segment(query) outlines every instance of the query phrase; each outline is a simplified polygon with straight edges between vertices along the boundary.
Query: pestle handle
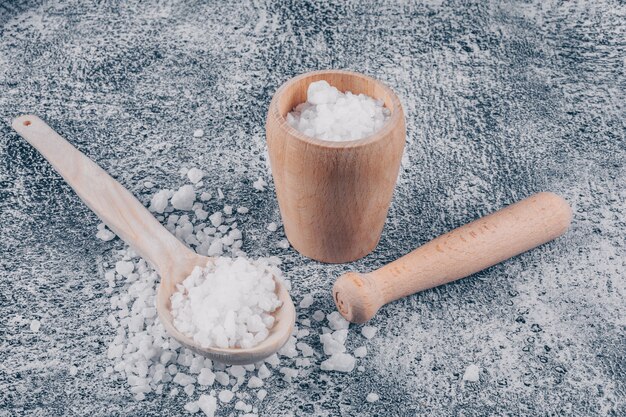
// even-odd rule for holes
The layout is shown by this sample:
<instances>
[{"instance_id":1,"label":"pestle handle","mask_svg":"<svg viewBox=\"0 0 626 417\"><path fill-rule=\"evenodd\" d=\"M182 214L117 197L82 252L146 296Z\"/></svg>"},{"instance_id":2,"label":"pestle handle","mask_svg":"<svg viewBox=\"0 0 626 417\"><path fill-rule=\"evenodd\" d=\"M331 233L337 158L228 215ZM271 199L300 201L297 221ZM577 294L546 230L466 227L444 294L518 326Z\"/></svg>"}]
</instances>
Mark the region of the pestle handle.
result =
<instances>
[{"instance_id":1,"label":"pestle handle","mask_svg":"<svg viewBox=\"0 0 626 417\"><path fill-rule=\"evenodd\" d=\"M571 208L563 198L551 192L542 192L531 196L507 207L442 235L395 261L375 271L363 274L352 272L343 275L334 283L333 296L339 311L347 320L357 323L366 322L374 316L380 307L390 302L414 293L454 281L465 277L552 240L561 235L568 229L572 218Z\"/></svg>"}]
</instances>

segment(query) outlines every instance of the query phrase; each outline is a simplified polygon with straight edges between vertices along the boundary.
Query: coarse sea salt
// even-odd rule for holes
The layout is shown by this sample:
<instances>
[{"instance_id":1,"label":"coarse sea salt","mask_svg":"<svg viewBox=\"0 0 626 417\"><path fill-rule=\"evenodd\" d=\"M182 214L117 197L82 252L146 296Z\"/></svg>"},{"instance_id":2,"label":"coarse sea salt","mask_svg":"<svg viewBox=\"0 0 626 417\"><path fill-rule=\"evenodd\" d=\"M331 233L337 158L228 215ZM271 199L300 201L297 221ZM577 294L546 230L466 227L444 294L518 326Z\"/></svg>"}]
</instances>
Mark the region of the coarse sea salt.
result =
<instances>
[{"instance_id":1,"label":"coarse sea salt","mask_svg":"<svg viewBox=\"0 0 626 417\"><path fill-rule=\"evenodd\" d=\"M316 369L332 372L350 372L360 360L355 358L364 349L358 348L353 351L354 356L345 352L348 339L359 336L349 330L347 321L337 314L327 314L317 309L310 318L299 318L292 334L285 346L277 353L254 365L230 366L213 362L185 348L167 334L157 317L155 305L158 277L155 271L131 249L117 251L113 263L103 262L105 278L109 285L107 293L111 294L111 311L106 320L115 331L106 354L111 363L102 374L108 378L125 381L131 394L138 401L164 397L188 397L184 410L190 413L199 413L211 417L218 413L218 407L224 407L226 414L233 414L232 407L250 417L261 413L261 404L280 379L297 383ZM164 214L161 218L168 230L198 253L205 255L211 246L219 244L219 255L234 257L246 257L241 250L242 234L237 228L237 216L241 212L221 203L219 207L208 207L209 193L193 204L189 211L175 212L170 200L174 193L167 189L158 205ZM213 227L207 216L206 223L193 214L198 210L214 212L214 220L220 219L218 227ZM279 259L274 256L263 260L279 276ZM321 332L328 341L328 353L316 341ZM227 218L218 210L231 211L233 217ZM221 391L224 399L233 395L228 403L223 403L219 398ZM307 306L311 300L308 296L303 296L303 305ZM332 374L327 374L326 381L331 381ZM218 188L218 196L225 196ZM363 344L361 339L356 346Z\"/></svg>"},{"instance_id":2,"label":"coarse sea salt","mask_svg":"<svg viewBox=\"0 0 626 417\"><path fill-rule=\"evenodd\" d=\"M347 141L361 139L370 135L381 129L391 114L389 109L385 107L382 100L377 100L364 94L355 95L348 91L344 94L326 81L320 80L310 84L307 91L307 101L298 105L287 116L287 122L294 128L308 136L319 139L331 141Z\"/></svg>"},{"instance_id":3,"label":"coarse sea salt","mask_svg":"<svg viewBox=\"0 0 626 417\"><path fill-rule=\"evenodd\" d=\"M473 382L478 382L479 380L480 369L477 365L473 364L470 364L466 369L464 373L463 378L464 381Z\"/></svg>"},{"instance_id":4,"label":"coarse sea salt","mask_svg":"<svg viewBox=\"0 0 626 417\"><path fill-rule=\"evenodd\" d=\"M379 396L378 394L374 393L369 393L366 398L366 401L370 403L373 403L378 401L380 397Z\"/></svg>"},{"instance_id":5,"label":"coarse sea salt","mask_svg":"<svg viewBox=\"0 0 626 417\"><path fill-rule=\"evenodd\" d=\"M275 293L275 277L280 280L280 270L263 260L252 261L242 257L236 259L218 258L209 262L205 268L196 267L190 276L177 286L178 291L171 296L173 321L176 328L204 348L216 347L223 348L251 348L266 339L275 320L271 314L282 304Z\"/></svg>"}]
</instances>

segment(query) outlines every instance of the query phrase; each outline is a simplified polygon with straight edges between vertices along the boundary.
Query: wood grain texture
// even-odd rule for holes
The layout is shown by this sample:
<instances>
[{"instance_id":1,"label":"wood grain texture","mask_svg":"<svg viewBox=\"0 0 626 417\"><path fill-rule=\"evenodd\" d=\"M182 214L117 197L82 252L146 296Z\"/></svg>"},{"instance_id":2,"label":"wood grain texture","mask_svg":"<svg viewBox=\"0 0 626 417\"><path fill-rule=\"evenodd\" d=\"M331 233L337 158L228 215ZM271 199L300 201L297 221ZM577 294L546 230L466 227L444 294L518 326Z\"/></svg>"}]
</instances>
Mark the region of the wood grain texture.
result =
<instances>
[{"instance_id":1,"label":"wood grain texture","mask_svg":"<svg viewBox=\"0 0 626 417\"><path fill-rule=\"evenodd\" d=\"M80 152L37 116L23 115L13 120L12 127L45 157L92 211L120 237L145 259L154 265L161 278L157 294L156 306L159 317L167 332L187 348L217 361L230 364L247 364L257 362L269 356L282 347L291 334L295 320L295 309L288 292L281 282L276 281L276 293L284 305L274 313L275 321L268 337L257 346L245 349L204 348L196 344L193 339L179 332L174 325L171 310L171 296L177 290L176 285L188 277L196 266L206 266L212 259L197 254L184 245L174 236L126 189L89 158Z\"/></svg>"},{"instance_id":2,"label":"wood grain texture","mask_svg":"<svg viewBox=\"0 0 626 417\"><path fill-rule=\"evenodd\" d=\"M323 262L334 263L350 262L365 256L375 248L381 234L397 178L405 140L405 126L403 110L397 96L385 85L369 77L353 72L334 70L307 73L294 78L283 84L275 94L269 109L266 126L269 155L280 209L287 237L294 248L304 255ZM373 135L359 140L340 142L325 141L308 137L287 124L285 117L295 106L305 101L309 83L325 80L342 91L350 91L356 94L362 93L384 101L386 107L391 110L391 116L382 129Z\"/></svg>"},{"instance_id":3,"label":"wood grain texture","mask_svg":"<svg viewBox=\"0 0 626 417\"><path fill-rule=\"evenodd\" d=\"M468 276L549 241L565 233L571 223L572 213L568 203L561 197L553 193L545 192L536 194L489 215L453 230L433 240L395 261L371 273L363 274L352 272L341 276L333 286L333 296L338 309L350 322L363 323L372 318L383 305L408 295L444 284Z\"/></svg>"}]
</instances>

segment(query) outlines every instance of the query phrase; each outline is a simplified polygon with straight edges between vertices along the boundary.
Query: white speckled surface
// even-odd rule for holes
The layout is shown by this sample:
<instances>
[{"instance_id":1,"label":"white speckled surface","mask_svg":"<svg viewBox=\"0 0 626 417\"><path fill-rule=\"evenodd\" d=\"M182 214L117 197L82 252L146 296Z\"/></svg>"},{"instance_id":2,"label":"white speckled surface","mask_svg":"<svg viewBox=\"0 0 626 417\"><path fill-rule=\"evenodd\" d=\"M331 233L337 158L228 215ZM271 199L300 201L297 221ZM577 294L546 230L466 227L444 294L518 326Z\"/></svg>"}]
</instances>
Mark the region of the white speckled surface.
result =
<instances>
[{"instance_id":1,"label":"white speckled surface","mask_svg":"<svg viewBox=\"0 0 626 417\"><path fill-rule=\"evenodd\" d=\"M542 189L560 193L571 203L576 217L567 236L460 282L413 296L384 308L372 323L381 329L368 344L365 372L345 375L314 372L290 385L277 378L265 384L270 394L260 407L261 415L626 415L626 184L624 3L619 1L569 2L377 2L369 0L341 2L211 2L210 6L179 2L24 2L0 1L0 286L0 416L38 416L181 415L185 397L152 396L135 403L124 384L105 378L106 348L113 334L106 321L110 307L102 267L123 244L94 240L97 220L42 158L9 128L10 118L25 112L36 113L146 202L149 194L140 184L151 179L159 188L180 186L179 167L201 166L208 174L204 181L213 192L221 186L228 202L253 209L239 225L244 233L244 249L252 256L280 255L292 283L295 302L312 293L317 307L329 313L334 308L329 291L335 277L349 269L368 271L392 260L441 233ZM262 175L269 182L265 158L264 120L271 95L284 80L308 70L345 67L384 80L401 97L406 111L408 136L402 172L382 240L375 253L351 265L324 266L275 245L283 237L264 228L279 217L272 182L265 193L253 192L252 182ZM471 362L481 367L479 383L462 382L463 372ZM357 325L347 342L353 348L362 344ZM33 318L43 322L38 334L28 328ZM368 392L381 394L378 403L365 402ZM192 137L197 128L205 129L204 138ZM222 408L219 415L234 413L232 406Z\"/></svg>"}]
</instances>

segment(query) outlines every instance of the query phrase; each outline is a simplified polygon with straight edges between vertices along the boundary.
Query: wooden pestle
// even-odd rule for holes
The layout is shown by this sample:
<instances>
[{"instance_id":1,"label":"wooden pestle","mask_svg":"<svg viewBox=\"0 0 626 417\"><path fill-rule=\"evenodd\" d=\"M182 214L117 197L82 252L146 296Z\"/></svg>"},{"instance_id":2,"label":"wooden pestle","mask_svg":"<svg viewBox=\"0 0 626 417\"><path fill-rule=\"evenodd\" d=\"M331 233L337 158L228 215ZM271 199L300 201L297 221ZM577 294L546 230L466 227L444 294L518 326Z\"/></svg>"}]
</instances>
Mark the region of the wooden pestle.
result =
<instances>
[{"instance_id":1,"label":"wooden pestle","mask_svg":"<svg viewBox=\"0 0 626 417\"><path fill-rule=\"evenodd\" d=\"M562 197L550 192L542 192L531 196L507 207L442 235L397 260L369 273L349 272L338 278L333 287L333 297L340 313L348 320L355 323L363 323L371 319L382 306L390 302L409 295L463 278L552 240L564 233L571 223L572 211L568 204Z\"/></svg>"}]
</instances>

